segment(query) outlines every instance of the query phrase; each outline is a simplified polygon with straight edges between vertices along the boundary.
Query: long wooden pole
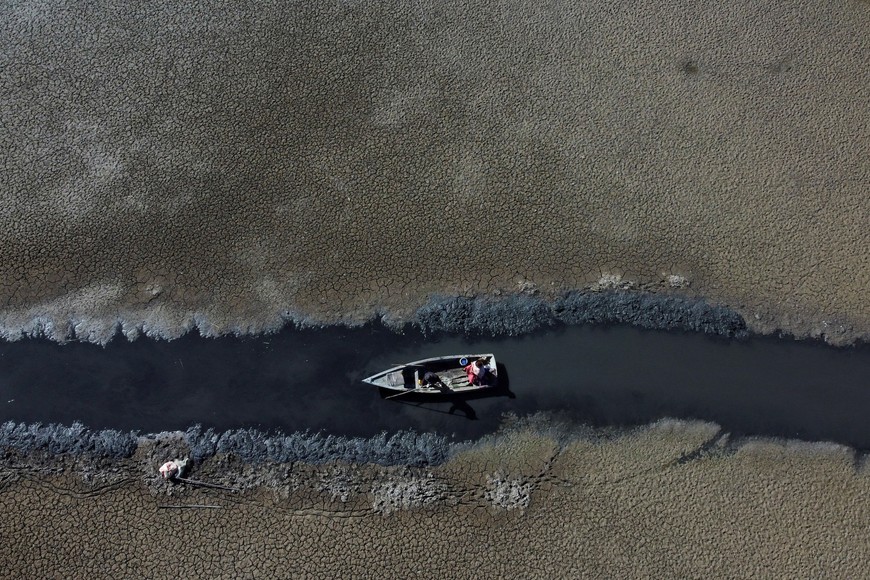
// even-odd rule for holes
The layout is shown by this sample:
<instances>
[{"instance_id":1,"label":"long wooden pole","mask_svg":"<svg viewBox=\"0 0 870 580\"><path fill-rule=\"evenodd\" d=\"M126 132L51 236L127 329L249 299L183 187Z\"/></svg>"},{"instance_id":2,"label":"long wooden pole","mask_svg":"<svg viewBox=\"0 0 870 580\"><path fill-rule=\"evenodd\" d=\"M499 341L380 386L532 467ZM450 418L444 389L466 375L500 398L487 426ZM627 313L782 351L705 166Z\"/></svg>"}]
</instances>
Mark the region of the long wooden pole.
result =
<instances>
[{"instance_id":1,"label":"long wooden pole","mask_svg":"<svg viewBox=\"0 0 870 580\"><path fill-rule=\"evenodd\" d=\"M238 489L226 486L199 481L180 477L176 477L175 479L182 482L197 486L206 487L225 490L235 492L239 491Z\"/></svg>"},{"instance_id":2,"label":"long wooden pole","mask_svg":"<svg viewBox=\"0 0 870 580\"><path fill-rule=\"evenodd\" d=\"M385 399L390 399L396 397L413 392L415 392L419 389L410 389L412 390L403 391L403 392L385 397Z\"/></svg>"},{"instance_id":3,"label":"long wooden pole","mask_svg":"<svg viewBox=\"0 0 870 580\"><path fill-rule=\"evenodd\" d=\"M219 505L190 504L183 505L158 505L157 507L161 509L220 509L224 507Z\"/></svg>"}]
</instances>

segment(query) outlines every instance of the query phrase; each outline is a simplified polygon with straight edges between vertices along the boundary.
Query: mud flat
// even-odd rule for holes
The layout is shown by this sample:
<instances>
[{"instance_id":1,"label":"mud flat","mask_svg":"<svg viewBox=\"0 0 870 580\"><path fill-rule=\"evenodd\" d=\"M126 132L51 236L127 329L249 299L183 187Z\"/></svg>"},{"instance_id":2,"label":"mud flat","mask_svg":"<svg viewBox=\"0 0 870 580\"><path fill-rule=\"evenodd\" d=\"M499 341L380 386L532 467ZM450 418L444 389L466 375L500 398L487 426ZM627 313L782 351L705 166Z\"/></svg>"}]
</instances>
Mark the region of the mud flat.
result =
<instances>
[{"instance_id":1,"label":"mud flat","mask_svg":"<svg viewBox=\"0 0 870 580\"><path fill-rule=\"evenodd\" d=\"M766 440L732 440L714 424L664 421L626 432L597 431L564 423L551 416L509 420L500 432L476 443L454 444L442 461L405 466L329 460L310 462L243 461L235 452L201 454L188 477L234 488L237 492L170 484L158 478L155 467L169 456L188 453L206 434L194 431L139 438L116 459L110 446L79 453L47 454L38 448L10 447L9 431L4 431L6 449L0 469L0 567L8 577L67 577L73 574L97 577L161 576L170 561L191 578L230 578L252 573L266 577L375 576L484 578L518 577L620 576L624 577L803 576L860 577L870 556L864 531L870 523L870 512L864 499L870 491L870 477L863 457L848 448L829 444ZM62 441L63 433L45 434L44 440Z\"/></svg>"},{"instance_id":2,"label":"mud flat","mask_svg":"<svg viewBox=\"0 0 870 580\"><path fill-rule=\"evenodd\" d=\"M354 322L377 316L405 320L436 295L469 297L535 293L552 300L564 291L639 290L699 297L738 312L752 331L821 336L839 345L869 335L870 165L870 63L867 58L870 3L858 0L730 3L571 1L469 2L261 2L249 7L227 2L154 5L17 2L0 10L0 147L4 152L0 183L0 317L5 337L36 333L101 341L116 331L174 337L197 325L206 334L262 332L292 320L313 323Z\"/></svg>"}]
</instances>

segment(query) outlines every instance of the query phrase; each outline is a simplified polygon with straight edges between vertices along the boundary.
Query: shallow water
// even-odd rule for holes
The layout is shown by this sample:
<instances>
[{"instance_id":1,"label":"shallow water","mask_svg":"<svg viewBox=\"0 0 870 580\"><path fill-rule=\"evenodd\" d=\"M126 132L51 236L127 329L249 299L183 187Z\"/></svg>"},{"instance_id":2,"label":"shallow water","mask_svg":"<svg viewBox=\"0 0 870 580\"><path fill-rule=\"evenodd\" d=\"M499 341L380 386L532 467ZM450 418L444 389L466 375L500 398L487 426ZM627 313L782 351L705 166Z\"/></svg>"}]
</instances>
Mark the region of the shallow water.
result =
<instances>
[{"instance_id":1,"label":"shallow water","mask_svg":"<svg viewBox=\"0 0 870 580\"><path fill-rule=\"evenodd\" d=\"M575 419L598 425L626 426L666 417L715 421L734 434L796 437L809 440L831 440L870 450L870 347L836 349L819 344L762 338L734 342L698 334L639 330L631 327L563 327L519 337L473 338L444 335L426 338L414 331L399 336L377 325L357 329L285 330L271 337L203 339L194 333L172 342L141 339L131 343L119 338L105 348L83 343L58 344L40 339L0 344L0 419L30 422L82 422L90 427L159 431L181 429L195 423L222 429L249 426L290 431L311 429L346 435L366 435L409 428L453 434L460 438L476 437L496 429L504 412L564 411ZM462 402L422 403L402 399L383 400L377 390L359 380L390 365L420 358L467 351L494 352L507 374L510 393Z\"/></svg>"}]
</instances>

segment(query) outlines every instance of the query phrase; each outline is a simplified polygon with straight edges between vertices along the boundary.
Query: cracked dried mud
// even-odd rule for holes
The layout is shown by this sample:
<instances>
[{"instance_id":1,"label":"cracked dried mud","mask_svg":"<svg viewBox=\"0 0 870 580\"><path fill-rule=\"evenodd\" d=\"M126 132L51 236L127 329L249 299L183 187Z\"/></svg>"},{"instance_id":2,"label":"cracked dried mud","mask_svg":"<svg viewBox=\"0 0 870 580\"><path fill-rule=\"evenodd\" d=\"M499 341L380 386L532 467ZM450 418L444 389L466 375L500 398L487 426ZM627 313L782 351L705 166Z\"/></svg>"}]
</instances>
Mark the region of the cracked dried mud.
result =
<instances>
[{"instance_id":1,"label":"cracked dried mud","mask_svg":"<svg viewBox=\"0 0 870 580\"><path fill-rule=\"evenodd\" d=\"M857 1L694 3L647 0L617 6L611 2L497 3L478 0L456 3L360 2L132 4L13 3L0 10L0 147L4 151L0 185L0 331L9 338L35 332L102 341L116 331L174 337L198 325L205 334L268 331L290 320L317 322L357 321L382 313L401 320L431 296L642 287L703 297L738 311L755 331L821 336L843 344L870 333L869 120L868 5Z\"/></svg>"},{"instance_id":2,"label":"cracked dried mud","mask_svg":"<svg viewBox=\"0 0 870 580\"><path fill-rule=\"evenodd\" d=\"M84 577L163 577L169 561L190 578L287 577L449 577L454 578L618 576L623 577L746 577L760 574L783 577L862 577L869 556L864 531L870 523L866 497L870 490L867 468L851 449L833 445L759 440L733 441L712 424L665 421L620 435L590 432L568 437L521 424L459 452L446 464L425 468L340 464L244 464L222 455L198 463L188 477L238 488L237 492L169 484L157 476L156 466L171 446L143 443L130 459L99 464L71 457L6 456L0 469L1 570L9 578Z\"/></svg>"}]
</instances>

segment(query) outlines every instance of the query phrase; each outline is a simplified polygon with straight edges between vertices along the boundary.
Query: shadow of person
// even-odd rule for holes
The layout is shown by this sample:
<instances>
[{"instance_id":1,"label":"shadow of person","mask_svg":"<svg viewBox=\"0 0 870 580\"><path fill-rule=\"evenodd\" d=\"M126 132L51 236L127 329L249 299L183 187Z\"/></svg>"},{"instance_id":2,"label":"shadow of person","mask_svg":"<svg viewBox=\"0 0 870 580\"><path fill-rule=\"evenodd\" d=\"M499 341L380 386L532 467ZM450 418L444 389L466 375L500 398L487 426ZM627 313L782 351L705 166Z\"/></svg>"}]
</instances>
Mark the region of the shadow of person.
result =
<instances>
[{"instance_id":1,"label":"shadow of person","mask_svg":"<svg viewBox=\"0 0 870 580\"><path fill-rule=\"evenodd\" d=\"M439 382L435 384L430 384L430 386L437 388L440 393L446 395L451 395L454 391L447 385L439 380Z\"/></svg>"},{"instance_id":2,"label":"shadow of person","mask_svg":"<svg viewBox=\"0 0 870 580\"><path fill-rule=\"evenodd\" d=\"M467 401L461 398L455 397L451 399L451 406L447 413L451 415L458 411L462 413L466 419L473 420L477 420L477 414Z\"/></svg>"}]
</instances>

